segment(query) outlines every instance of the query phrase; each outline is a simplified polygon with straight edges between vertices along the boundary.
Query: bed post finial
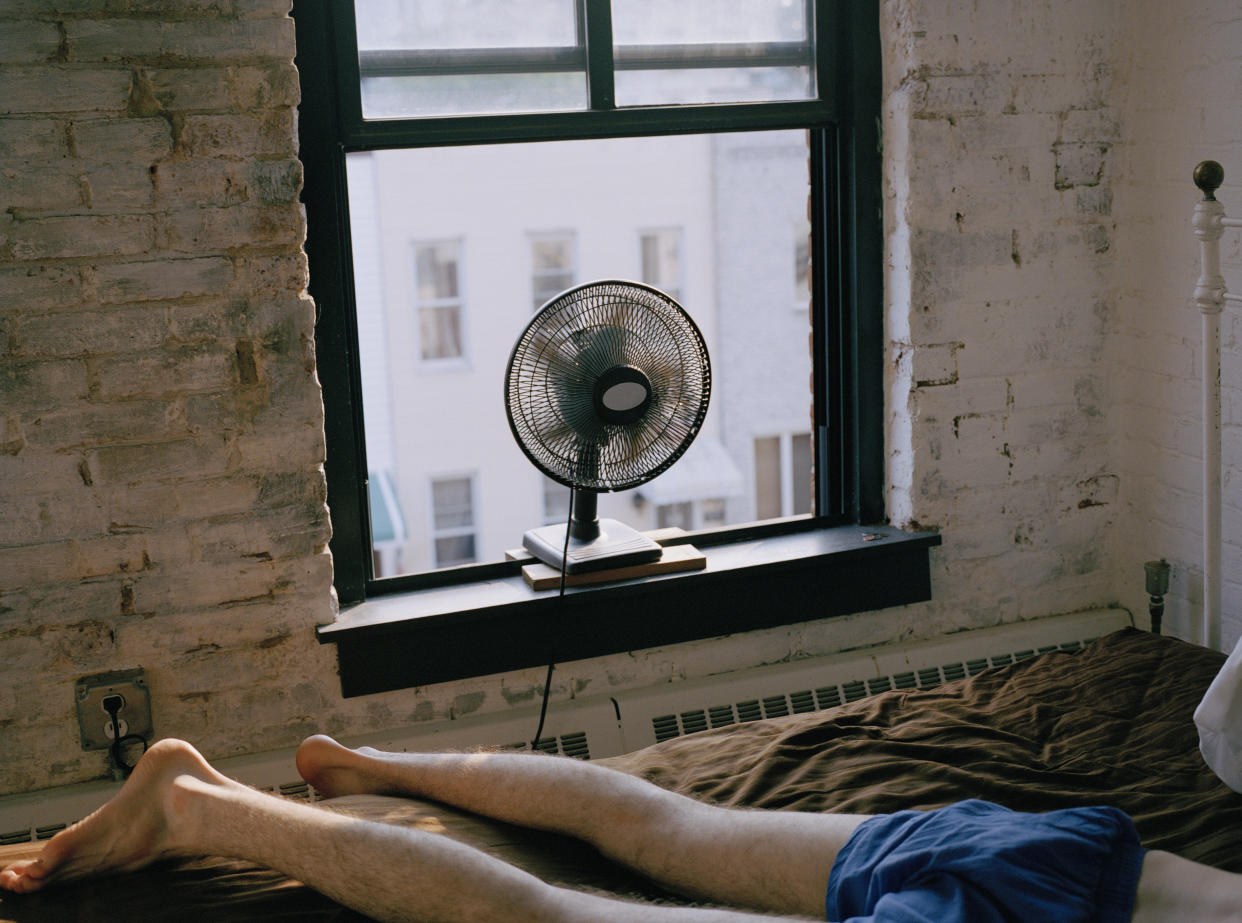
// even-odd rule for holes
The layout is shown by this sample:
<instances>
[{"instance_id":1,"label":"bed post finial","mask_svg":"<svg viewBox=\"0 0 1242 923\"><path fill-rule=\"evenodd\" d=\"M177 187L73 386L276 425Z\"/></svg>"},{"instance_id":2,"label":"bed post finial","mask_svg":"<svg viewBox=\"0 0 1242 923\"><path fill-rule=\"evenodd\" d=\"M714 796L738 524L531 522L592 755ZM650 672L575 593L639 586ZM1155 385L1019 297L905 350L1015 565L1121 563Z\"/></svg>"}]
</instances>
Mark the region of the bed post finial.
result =
<instances>
[{"instance_id":1,"label":"bed post finial","mask_svg":"<svg viewBox=\"0 0 1242 923\"><path fill-rule=\"evenodd\" d=\"M1199 163L1194 170L1193 175L1194 184L1203 192L1205 201L1215 201L1214 191L1222 185L1224 177L1223 167L1217 162L1212 160L1206 160Z\"/></svg>"}]
</instances>

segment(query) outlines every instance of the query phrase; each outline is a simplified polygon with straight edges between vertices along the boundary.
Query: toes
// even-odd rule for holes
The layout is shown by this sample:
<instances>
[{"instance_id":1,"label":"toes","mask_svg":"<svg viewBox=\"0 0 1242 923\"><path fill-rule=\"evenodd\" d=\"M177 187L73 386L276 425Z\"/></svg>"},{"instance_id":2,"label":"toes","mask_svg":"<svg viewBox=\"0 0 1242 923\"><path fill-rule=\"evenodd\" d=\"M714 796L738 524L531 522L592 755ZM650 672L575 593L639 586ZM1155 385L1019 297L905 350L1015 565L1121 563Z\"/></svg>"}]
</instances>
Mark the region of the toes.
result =
<instances>
[{"instance_id":1,"label":"toes","mask_svg":"<svg viewBox=\"0 0 1242 923\"><path fill-rule=\"evenodd\" d=\"M35 890L44 884L43 877L46 871L39 859L27 859L16 862L0 871L0 888L20 893L25 893Z\"/></svg>"}]
</instances>

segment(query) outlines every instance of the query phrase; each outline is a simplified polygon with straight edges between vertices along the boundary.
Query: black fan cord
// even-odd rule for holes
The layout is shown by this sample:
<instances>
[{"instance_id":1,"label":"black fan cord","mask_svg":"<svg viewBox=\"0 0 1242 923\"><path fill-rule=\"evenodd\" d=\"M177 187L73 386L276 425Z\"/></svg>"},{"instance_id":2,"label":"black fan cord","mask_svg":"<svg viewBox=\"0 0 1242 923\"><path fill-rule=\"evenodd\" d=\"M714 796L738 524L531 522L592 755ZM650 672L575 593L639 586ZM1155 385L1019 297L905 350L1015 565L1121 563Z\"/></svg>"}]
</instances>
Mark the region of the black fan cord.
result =
<instances>
[{"instance_id":1,"label":"black fan cord","mask_svg":"<svg viewBox=\"0 0 1242 923\"><path fill-rule=\"evenodd\" d=\"M549 699L551 683L555 665L555 661L550 659L547 668L537 729L531 744L531 750L540 750L539 745L545 722ZM574 508L575 491L571 489L562 558L559 587L558 599L562 599L565 595L568 548Z\"/></svg>"}]
</instances>

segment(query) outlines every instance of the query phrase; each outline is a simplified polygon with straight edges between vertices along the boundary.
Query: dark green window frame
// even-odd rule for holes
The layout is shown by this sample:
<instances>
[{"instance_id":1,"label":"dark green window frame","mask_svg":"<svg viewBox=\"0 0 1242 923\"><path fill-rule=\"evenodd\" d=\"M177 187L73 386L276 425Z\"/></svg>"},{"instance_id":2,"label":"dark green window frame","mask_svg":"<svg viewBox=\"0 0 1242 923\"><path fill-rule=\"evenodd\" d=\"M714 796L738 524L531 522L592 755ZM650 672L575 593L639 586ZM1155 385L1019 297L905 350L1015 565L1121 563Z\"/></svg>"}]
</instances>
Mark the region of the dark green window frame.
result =
<instances>
[{"instance_id":1,"label":"dark green window frame","mask_svg":"<svg viewBox=\"0 0 1242 923\"><path fill-rule=\"evenodd\" d=\"M499 562L378 580L373 579L345 175L346 154L379 149L805 128L809 136L812 215L812 335L817 514L809 519L720 529L690 536L699 547L738 548L757 538L823 532L883 521L882 217L879 133L880 53L878 3L861 0L807 0L808 21L813 23L814 49L796 42L765 48L784 64L813 62L818 98L802 101L616 108L613 97L613 70L634 66L634 55L614 60L609 0L578 0L578 50L531 49L367 55L360 66L351 0L298 0L294 5L301 79L300 136L305 178L311 294L316 300L318 367L325 400L328 494L332 515L336 590L343 607L377 596L477 585L517 574L515 562ZM375 120L363 120L359 76L366 75L581 68L587 71L590 107L583 111ZM652 45L636 54L661 65L721 66L752 62L753 45L704 50ZM352 632L375 641L401 631L387 615L380 629L370 620L321 628L320 639L343 644ZM611 646L616 650L646 646L621 628ZM681 634L703 638L721 633L710 619ZM699 599L712 580L685 576L682 584ZM846 612L895 602L863 595ZM913 594L925 598L926 575L919 573ZM470 670L506 668L503 658ZM628 595L596 590L594 606L604 597ZM920 543L924 569L931 538ZM371 643L368 656L378 656L381 647ZM777 624L812 618L799 614Z\"/></svg>"}]
</instances>

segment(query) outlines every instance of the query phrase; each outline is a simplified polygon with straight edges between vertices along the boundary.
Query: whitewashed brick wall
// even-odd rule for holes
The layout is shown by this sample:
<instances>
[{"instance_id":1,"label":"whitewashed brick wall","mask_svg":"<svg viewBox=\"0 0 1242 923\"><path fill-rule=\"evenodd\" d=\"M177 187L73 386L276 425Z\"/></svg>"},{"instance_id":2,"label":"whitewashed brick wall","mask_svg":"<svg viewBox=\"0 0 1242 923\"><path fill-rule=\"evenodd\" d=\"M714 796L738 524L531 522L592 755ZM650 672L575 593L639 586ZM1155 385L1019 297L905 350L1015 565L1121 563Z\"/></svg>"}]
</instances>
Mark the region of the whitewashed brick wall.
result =
<instances>
[{"instance_id":1,"label":"whitewashed brick wall","mask_svg":"<svg viewBox=\"0 0 1242 923\"><path fill-rule=\"evenodd\" d=\"M987 624L1104 604L1115 598L1105 541L1118 516L1112 381L1105 363L1106 343L1117 312L1115 222L1110 212L1122 129L1114 60L1121 37L1114 4L1061 2L917 3L885 4L887 101L884 126L887 186L890 511L896 521L940 529L946 542L937 555L936 600L922 608L924 618L944 627Z\"/></svg>"},{"instance_id":2,"label":"whitewashed brick wall","mask_svg":"<svg viewBox=\"0 0 1242 923\"><path fill-rule=\"evenodd\" d=\"M0 794L102 776L104 756L79 750L72 685L84 673L142 665L149 675L157 734L190 738L212 757L291 745L311 731L347 734L534 703L542 669L341 701L332 648L316 644L312 627L333 616L322 471L323 435L297 193L294 40L287 0L0 0ZM892 0L884 3L889 477L893 519L942 529L931 604L560 666L554 699L1120 601L1142 613L1142 560L1165 555L1175 564L1170 621L1185 628L1197 589L1197 315L1186 303L1195 272L1187 222L1194 200L1188 172L1205 155L1223 161L1230 181L1221 197L1242 213L1239 110L1237 13L1223 0L1183 7L1155 2ZM1239 322L1227 318L1227 465L1242 447ZM1225 520L1233 572L1225 602L1242 610L1238 503ZM1235 245L1229 265L1238 283L1242 260ZM1189 64L1205 41L1209 58Z\"/></svg>"},{"instance_id":3,"label":"whitewashed brick wall","mask_svg":"<svg viewBox=\"0 0 1242 923\"><path fill-rule=\"evenodd\" d=\"M288 2L61 3L9 1L0 5L0 676L0 791L20 790L100 775L103 755L80 751L72 684L82 674L139 665L147 669L158 730L197 736L214 752L253 748L273 728L283 729L336 693L330 655L317 651L309 627L331 617L329 530L324 498L322 408L314 372L313 306L307 298L294 110L299 94Z\"/></svg>"},{"instance_id":4,"label":"whitewashed brick wall","mask_svg":"<svg viewBox=\"0 0 1242 923\"><path fill-rule=\"evenodd\" d=\"M1217 195L1232 216L1242 216L1242 9L1228 0L1181 5L1146 0L1126 6L1127 41L1117 60L1123 79L1126 135L1117 203L1121 310L1112 346L1121 416L1120 441L1117 452L1124 515L1116 536L1119 589L1123 602L1146 619L1142 562L1164 557L1173 565L1165 623L1169 630L1190 640L1199 640L1203 580L1200 379L1202 372L1201 315L1190 299L1199 271L1199 254L1189 223L1199 194L1190 177L1199 160L1214 159L1225 168L1226 183ZM1229 648L1242 636L1242 335L1237 306L1227 306L1222 318L1223 456L1224 475L1222 641ZM1242 235L1232 230L1221 240L1225 277L1232 291L1242 291Z\"/></svg>"}]
</instances>

